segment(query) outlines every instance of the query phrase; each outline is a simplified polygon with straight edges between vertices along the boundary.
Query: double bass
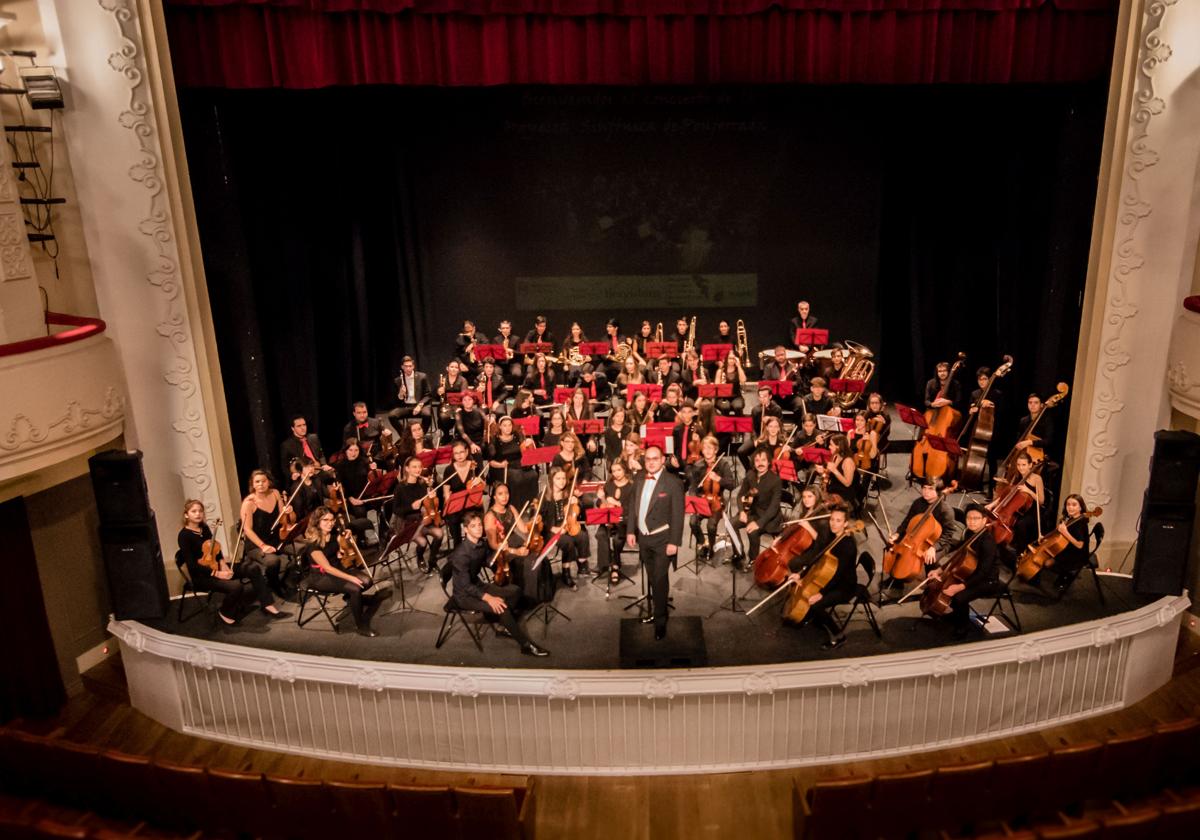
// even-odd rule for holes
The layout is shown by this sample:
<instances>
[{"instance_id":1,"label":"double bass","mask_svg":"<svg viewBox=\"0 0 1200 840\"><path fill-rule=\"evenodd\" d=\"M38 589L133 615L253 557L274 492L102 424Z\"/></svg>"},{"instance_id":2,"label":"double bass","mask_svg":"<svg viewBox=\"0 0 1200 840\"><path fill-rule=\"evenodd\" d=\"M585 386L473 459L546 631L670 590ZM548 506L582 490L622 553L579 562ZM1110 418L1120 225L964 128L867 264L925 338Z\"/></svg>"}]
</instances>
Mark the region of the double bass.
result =
<instances>
[{"instance_id":1,"label":"double bass","mask_svg":"<svg viewBox=\"0 0 1200 840\"><path fill-rule=\"evenodd\" d=\"M1018 560L1017 573L1023 580L1030 581L1044 568L1053 567L1056 558L1068 545L1067 537L1055 528L1037 542L1027 547ZM1075 517L1063 520L1068 527L1079 521L1102 515L1102 507L1097 507L1090 511L1085 510Z\"/></svg>"},{"instance_id":2,"label":"double bass","mask_svg":"<svg viewBox=\"0 0 1200 840\"><path fill-rule=\"evenodd\" d=\"M936 508L957 489L957 482L951 482L922 515L911 520L905 534L896 543L886 550L883 561L883 573L896 580L907 580L916 576L923 571L926 552L942 537L943 529L935 515Z\"/></svg>"},{"instance_id":3,"label":"double bass","mask_svg":"<svg viewBox=\"0 0 1200 840\"><path fill-rule=\"evenodd\" d=\"M960 459L959 480L965 489L981 489L983 485L983 477L988 461L988 452L994 433L995 410L993 405L984 405L996 379L1004 377L1011 369L1014 358L1005 354L1003 363L993 372L979 398L971 435ZM959 443L963 443L960 434Z\"/></svg>"},{"instance_id":4,"label":"double bass","mask_svg":"<svg viewBox=\"0 0 1200 840\"><path fill-rule=\"evenodd\" d=\"M810 606L809 599L823 589L834 577L838 568L838 558L831 550L844 539L863 530L865 524L860 520L846 523L842 532L835 537L824 550L822 554L809 568L802 577L798 584L793 587L784 611L784 620L799 623L807 616Z\"/></svg>"},{"instance_id":5,"label":"double bass","mask_svg":"<svg viewBox=\"0 0 1200 840\"><path fill-rule=\"evenodd\" d=\"M950 404L926 410L924 414L927 426L921 439L914 445L910 465L910 471L915 478L942 478L951 473L956 465L947 451L934 449L926 437L933 435L944 439L956 435L963 416ZM960 352L947 377L934 399L945 399L946 391L959 369L966 359L965 353Z\"/></svg>"},{"instance_id":6,"label":"double bass","mask_svg":"<svg viewBox=\"0 0 1200 840\"><path fill-rule=\"evenodd\" d=\"M1045 415L1046 411L1056 406L1064 400L1069 392L1069 386L1065 383L1059 382L1056 387L1057 393L1046 400L1037 417L1033 418L1017 443L997 471L998 479L1010 483L1014 482L1017 473L1016 458L1021 453L1020 442L1037 440L1033 433L1039 422ZM1036 465L1046 458L1044 450L1036 445L1031 445L1023 449L1030 456L1032 464Z\"/></svg>"}]
</instances>

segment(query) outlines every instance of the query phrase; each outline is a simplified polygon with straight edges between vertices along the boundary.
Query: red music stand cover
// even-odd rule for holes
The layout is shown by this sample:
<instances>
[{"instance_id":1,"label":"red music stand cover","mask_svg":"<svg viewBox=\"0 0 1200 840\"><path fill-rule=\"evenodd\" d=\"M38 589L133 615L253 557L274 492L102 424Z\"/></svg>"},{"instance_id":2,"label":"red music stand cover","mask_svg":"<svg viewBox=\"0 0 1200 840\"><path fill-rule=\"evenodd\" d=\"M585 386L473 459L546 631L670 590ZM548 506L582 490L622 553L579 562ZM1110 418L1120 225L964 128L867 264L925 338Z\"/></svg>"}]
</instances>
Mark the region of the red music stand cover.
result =
<instances>
[{"instance_id":1,"label":"red music stand cover","mask_svg":"<svg viewBox=\"0 0 1200 840\"><path fill-rule=\"evenodd\" d=\"M952 457L957 458L962 454L962 448L955 439L930 434L926 434L923 439L927 440L932 448L938 451L943 451Z\"/></svg>"},{"instance_id":2,"label":"red music stand cover","mask_svg":"<svg viewBox=\"0 0 1200 840\"><path fill-rule=\"evenodd\" d=\"M532 466L545 463L550 464L559 450L557 446L547 446L545 447L539 447L529 448L522 451L521 462L522 466Z\"/></svg>"},{"instance_id":3,"label":"red music stand cover","mask_svg":"<svg viewBox=\"0 0 1200 840\"><path fill-rule=\"evenodd\" d=\"M417 456L420 460L424 469L428 469L435 465L438 449L427 449L418 454Z\"/></svg>"},{"instance_id":4,"label":"red music stand cover","mask_svg":"<svg viewBox=\"0 0 1200 840\"><path fill-rule=\"evenodd\" d=\"M697 386L698 390L698 396L701 398L732 398L733 388L733 383L705 383Z\"/></svg>"},{"instance_id":5,"label":"red music stand cover","mask_svg":"<svg viewBox=\"0 0 1200 840\"><path fill-rule=\"evenodd\" d=\"M540 415L533 414L526 417L513 419L514 428L519 429L527 436L531 436L536 437L540 431L540 424L541 420Z\"/></svg>"},{"instance_id":6,"label":"red music stand cover","mask_svg":"<svg viewBox=\"0 0 1200 840\"><path fill-rule=\"evenodd\" d=\"M611 353L611 348L608 342L600 341L594 341L590 342L582 342L578 347L580 354L587 356L603 356Z\"/></svg>"},{"instance_id":7,"label":"red music stand cover","mask_svg":"<svg viewBox=\"0 0 1200 840\"><path fill-rule=\"evenodd\" d=\"M789 458L780 458L773 461L772 468L779 476L783 480L793 482L799 481L794 462Z\"/></svg>"},{"instance_id":8,"label":"red music stand cover","mask_svg":"<svg viewBox=\"0 0 1200 840\"><path fill-rule=\"evenodd\" d=\"M576 388L560 386L556 386L553 391L552 398L553 402L561 404L565 404L569 402Z\"/></svg>"},{"instance_id":9,"label":"red music stand cover","mask_svg":"<svg viewBox=\"0 0 1200 840\"><path fill-rule=\"evenodd\" d=\"M539 353L553 353L553 345L547 342L522 342L519 347L520 353L528 355Z\"/></svg>"},{"instance_id":10,"label":"red music stand cover","mask_svg":"<svg viewBox=\"0 0 1200 840\"><path fill-rule=\"evenodd\" d=\"M897 403L895 407L901 420L906 423L923 429L928 427L928 423L924 417L923 413L902 404Z\"/></svg>"},{"instance_id":11,"label":"red music stand cover","mask_svg":"<svg viewBox=\"0 0 1200 840\"><path fill-rule=\"evenodd\" d=\"M597 434L602 434L604 431L604 421L600 419L590 419L586 420L572 418L567 420L567 425L576 435Z\"/></svg>"},{"instance_id":12,"label":"red music stand cover","mask_svg":"<svg viewBox=\"0 0 1200 840\"><path fill-rule=\"evenodd\" d=\"M664 341L660 342L646 342L645 349L647 359L655 359L661 356L673 357L678 356L679 352L676 343L672 341Z\"/></svg>"},{"instance_id":13,"label":"red music stand cover","mask_svg":"<svg viewBox=\"0 0 1200 840\"><path fill-rule=\"evenodd\" d=\"M695 514L706 518L712 515L711 508L707 498L700 496L692 496L690 495L685 497L685 513Z\"/></svg>"},{"instance_id":14,"label":"red music stand cover","mask_svg":"<svg viewBox=\"0 0 1200 840\"><path fill-rule=\"evenodd\" d=\"M753 422L751 417L741 416L727 417L719 416L714 418L714 431L720 434L733 433L751 433L753 430Z\"/></svg>"},{"instance_id":15,"label":"red music stand cover","mask_svg":"<svg viewBox=\"0 0 1200 840\"><path fill-rule=\"evenodd\" d=\"M585 513L587 525L614 525L620 522L622 511L621 507L595 507L587 509Z\"/></svg>"},{"instance_id":16,"label":"red music stand cover","mask_svg":"<svg viewBox=\"0 0 1200 840\"><path fill-rule=\"evenodd\" d=\"M465 489L451 494L446 500L443 512L443 516L451 516L461 512L468 507L468 499L470 492Z\"/></svg>"},{"instance_id":17,"label":"red music stand cover","mask_svg":"<svg viewBox=\"0 0 1200 840\"><path fill-rule=\"evenodd\" d=\"M490 358L501 361L506 360L506 353L504 345L499 345L485 344L483 345L476 345L474 352L476 359L480 362Z\"/></svg>"},{"instance_id":18,"label":"red music stand cover","mask_svg":"<svg viewBox=\"0 0 1200 840\"><path fill-rule=\"evenodd\" d=\"M775 397L783 397L793 395L796 384L790 380L760 380L758 383L758 389L769 388Z\"/></svg>"},{"instance_id":19,"label":"red music stand cover","mask_svg":"<svg viewBox=\"0 0 1200 840\"><path fill-rule=\"evenodd\" d=\"M822 329L797 329L794 337L796 345L815 346L822 346L828 343L829 337L829 331Z\"/></svg>"},{"instance_id":20,"label":"red music stand cover","mask_svg":"<svg viewBox=\"0 0 1200 840\"><path fill-rule=\"evenodd\" d=\"M863 393L865 390L866 381L861 379L844 379L837 378L829 380L829 390L835 393Z\"/></svg>"},{"instance_id":21,"label":"red music stand cover","mask_svg":"<svg viewBox=\"0 0 1200 840\"><path fill-rule=\"evenodd\" d=\"M733 344L704 344L701 348L701 355L702 361L709 362L722 362L733 350Z\"/></svg>"},{"instance_id":22,"label":"red music stand cover","mask_svg":"<svg viewBox=\"0 0 1200 840\"><path fill-rule=\"evenodd\" d=\"M805 461L816 464L824 464L831 460L833 456L828 450L821 447L809 446L811 447L804 447L799 451Z\"/></svg>"},{"instance_id":23,"label":"red music stand cover","mask_svg":"<svg viewBox=\"0 0 1200 840\"><path fill-rule=\"evenodd\" d=\"M662 386L660 385L643 383L643 384L628 384L626 397L627 403L632 403L635 394L639 392L644 392L650 402L657 402L662 400Z\"/></svg>"}]
</instances>

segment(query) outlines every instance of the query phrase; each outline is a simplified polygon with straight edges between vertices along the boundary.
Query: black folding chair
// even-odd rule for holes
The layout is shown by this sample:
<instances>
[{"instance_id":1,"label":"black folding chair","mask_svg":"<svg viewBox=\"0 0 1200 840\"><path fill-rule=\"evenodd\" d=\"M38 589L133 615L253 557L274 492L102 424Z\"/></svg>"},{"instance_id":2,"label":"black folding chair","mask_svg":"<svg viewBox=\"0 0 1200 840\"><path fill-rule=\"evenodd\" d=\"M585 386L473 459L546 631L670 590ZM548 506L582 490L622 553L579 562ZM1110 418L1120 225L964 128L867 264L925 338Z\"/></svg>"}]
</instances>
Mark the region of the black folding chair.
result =
<instances>
[{"instance_id":1,"label":"black folding chair","mask_svg":"<svg viewBox=\"0 0 1200 840\"><path fill-rule=\"evenodd\" d=\"M859 554L858 566L864 571L867 583L856 585L855 593L850 603L850 608L844 619L838 625L838 633L842 634L859 609L863 610L869 624L877 637L881 639L882 634L875 615L875 610L869 590L870 582L874 579L875 567L875 561L870 553L865 551Z\"/></svg>"}]
</instances>

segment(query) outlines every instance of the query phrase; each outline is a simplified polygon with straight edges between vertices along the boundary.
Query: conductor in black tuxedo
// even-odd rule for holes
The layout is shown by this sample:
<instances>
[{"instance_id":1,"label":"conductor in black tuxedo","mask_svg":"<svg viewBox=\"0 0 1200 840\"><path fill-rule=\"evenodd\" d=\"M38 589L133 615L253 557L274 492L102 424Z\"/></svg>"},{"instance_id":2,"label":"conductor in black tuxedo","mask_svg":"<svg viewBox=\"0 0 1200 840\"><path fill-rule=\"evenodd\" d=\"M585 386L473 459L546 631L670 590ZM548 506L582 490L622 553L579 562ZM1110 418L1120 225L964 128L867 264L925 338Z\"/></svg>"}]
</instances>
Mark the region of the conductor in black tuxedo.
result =
<instances>
[{"instance_id":1,"label":"conductor in black tuxedo","mask_svg":"<svg viewBox=\"0 0 1200 840\"><path fill-rule=\"evenodd\" d=\"M681 479L664 469L664 455L661 447L652 444L644 453L644 469L635 480L625 513L629 528L627 539L629 547L637 545L648 582L652 611L642 622L655 624L655 639L665 638L668 616L669 580L668 575L672 559L677 553L682 541L684 522L685 492Z\"/></svg>"}]
</instances>

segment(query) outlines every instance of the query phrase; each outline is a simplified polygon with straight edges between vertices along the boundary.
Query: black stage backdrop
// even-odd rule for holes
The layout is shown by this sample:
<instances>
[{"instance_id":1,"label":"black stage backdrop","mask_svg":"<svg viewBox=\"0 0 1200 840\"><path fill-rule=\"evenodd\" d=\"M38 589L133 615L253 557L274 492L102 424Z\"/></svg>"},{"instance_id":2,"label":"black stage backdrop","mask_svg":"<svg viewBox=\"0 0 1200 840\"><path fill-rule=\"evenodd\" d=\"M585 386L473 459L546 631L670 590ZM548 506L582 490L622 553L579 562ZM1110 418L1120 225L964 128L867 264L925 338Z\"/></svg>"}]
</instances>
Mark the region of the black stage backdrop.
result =
<instances>
[{"instance_id":1,"label":"black stage backdrop","mask_svg":"<svg viewBox=\"0 0 1200 840\"><path fill-rule=\"evenodd\" d=\"M631 333L645 317L671 331L677 315L698 315L700 342L709 341L719 317L744 318L754 353L783 339L797 299L806 297L834 339L855 339L876 350L880 364L875 383L890 400L915 403L935 361L965 351L969 372L1009 351L1018 359L1007 392L1048 391L1073 371L1107 90L1099 83L1086 86L696 89L447 89L357 88L308 91L181 91L185 139L239 471L274 464L291 413L306 413L331 452L354 399L386 409L401 356L410 352L434 376L444 364L465 316L491 334L505 316L523 333L541 311L560 340L576 318L594 340L611 314Z\"/></svg>"}]
</instances>

